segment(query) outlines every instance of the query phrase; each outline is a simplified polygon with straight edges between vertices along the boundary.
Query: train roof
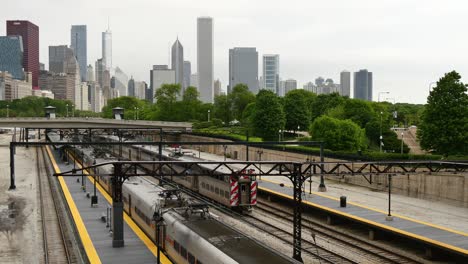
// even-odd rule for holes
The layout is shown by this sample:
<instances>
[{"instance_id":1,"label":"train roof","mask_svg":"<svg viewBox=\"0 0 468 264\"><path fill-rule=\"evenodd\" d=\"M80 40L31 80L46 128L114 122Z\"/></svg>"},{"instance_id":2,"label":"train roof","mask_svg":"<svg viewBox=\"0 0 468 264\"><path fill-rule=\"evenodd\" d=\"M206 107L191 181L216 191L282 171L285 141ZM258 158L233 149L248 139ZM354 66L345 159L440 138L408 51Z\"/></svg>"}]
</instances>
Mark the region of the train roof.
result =
<instances>
[{"instance_id":1,"label":"train roof","mask_svg":"<svg viewBox=\"0 0 468 264\"><path fill-rule=\"evenodd\" d=\"M280 264L285 263L297 263L295 260L273 250L242 234L223 223L213 218L203 218L197 215L191 215L188 218L182 211L185 209L175 209L167 213L172 213L175 217L193 231L199 235L236 261L240 263L276 263Z\"/></svg>"}]
</instances>

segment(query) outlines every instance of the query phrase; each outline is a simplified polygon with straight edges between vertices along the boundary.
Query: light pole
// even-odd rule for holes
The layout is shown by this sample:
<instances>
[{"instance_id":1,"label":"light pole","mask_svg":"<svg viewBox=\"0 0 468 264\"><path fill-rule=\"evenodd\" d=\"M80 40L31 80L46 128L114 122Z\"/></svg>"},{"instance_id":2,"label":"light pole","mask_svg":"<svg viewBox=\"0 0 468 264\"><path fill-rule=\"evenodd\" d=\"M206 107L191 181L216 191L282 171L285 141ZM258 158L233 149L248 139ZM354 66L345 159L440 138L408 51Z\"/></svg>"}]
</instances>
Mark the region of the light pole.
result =
<instances>
[{"instance_id":1,"label":"light pole","mask_svg":"<svg viewBox=\"0 0 468 264\"><path fill-rule=\"evenodd\" d=\"M75 105L73 103L72 106L72 117L76 117L74 115L74 109Z\"/></svg>"},{"instance_id":2,"label":"light pole","mask_svg":"<svg viewBox=\"0 0 468 264\"><path fill-rule=\"evenodd\" d=\"M401 132L401 154L403 154L403 144L404 146L403 142L404 132Z\"/></svg>"},{"instance_id":3,"label":"light pole","mask_svg":"<svg viewBox=\"0 0 468 264\"><path fill-rule=\"evenodd\" d=\"M207 111L208 117L208 122L210 122L210 110Z\"/></svg>"},{"instance_id":4,"label":"light pole","mask_svg":"<svg viewBox=\"0 0 468 264\"><path fill-rule=\"evenodd\" d=\"M280 128L279 133L278 142L281 142L281 130Z\"/></svg>"},{"instance_id":5,"label":"light pole","mask_svg":"<svg viewBox=\"0 0 468 264\"><path fill-rule=\"evenodd\" d=\"M380 95L383 94L388 94L391 92L385 91L383 92L379 92L378 95L378 102L380 102Z\"/></svg>"},{"instance_id":6,"label":"light pole","mask_svg":"<svg viewBox=\"0 0 468 264\"><path fill-rule=\"evenodd\" d=\"M137 109L138 108L134 107L134 120L136 120L136 113Z\"/></svg>"},{"instance_id":7,"label":"light pole","mask_svg":"<svg viewBox=\"0 0 468 264\"><path fill-rule=\"evenodd\" d=\"M68 106L70 105L66 104L66 115L67 119L69 117Z\"/></svg>"},{"instance_id":8,"label":"light pole","mask_svg":"<svg viewBox=\"0 0 468 264\"><path fill-rule=\"evenodd\" d=\"M9 118L9 105L7 105L7 116L5 117Z\"/></svg>"},{"instance_id":9,"label":"light pole","mask_svg":"<svg viewBox=\"0 0 468 264\"><path fill-rule=\"evenodd\" d=\"M383 112L380 112L380 145L379 143L380 147L380 154L382 151L383 138L382 133L382 118Z\"/></svg>"},{"instance_id":10,"label":"light pole","mask_svg":"<svg viewBox=\"0 0 468 264\"><path fill-rule=\"evenodd\" d=\"M140 108L136 107L136 120L139 120L139 109Z\"/></svg>"}]
</instances>

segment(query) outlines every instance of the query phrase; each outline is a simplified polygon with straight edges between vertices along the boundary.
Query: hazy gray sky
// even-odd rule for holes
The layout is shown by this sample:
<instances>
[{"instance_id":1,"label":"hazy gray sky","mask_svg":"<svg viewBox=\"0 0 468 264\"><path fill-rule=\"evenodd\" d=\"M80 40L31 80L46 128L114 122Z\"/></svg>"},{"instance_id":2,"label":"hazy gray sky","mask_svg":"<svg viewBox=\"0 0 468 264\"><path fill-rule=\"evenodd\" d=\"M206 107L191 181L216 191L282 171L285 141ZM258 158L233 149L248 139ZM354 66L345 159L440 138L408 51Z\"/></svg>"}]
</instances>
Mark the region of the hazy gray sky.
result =
<instances>
[{"instance_id":1,"label":"hazy gray sky","mask_svg":"<svg viewBox=\"0 0 468 264\"><path fill-rule=\"evenodd\" d=\"M425 103L430 83L439 79L445 72L456 70L463 76L468 74L468 38L466 32L468 28L468 1L380 0L279 1L267 0L238 0L234 1L214 0L134 0L130 1L112 0L4 0L0 9L0 35L6 35L5 21L12 19L29 20L40 27L40 61L48 64L48 45L69 44L71 24L86 24L88 28L88 64L93 64L101 55L101 32L107 28L107 18L110 17L110 27L113 34L113 65L118 66L130 76L149 82L149 71L153 64L167 64L169 47L178 36L184 48L185 59L192 62L192 72L196 72L196 18L201 15L214 17L215 67L215 78L221 79L224 90L228 80L228 49L234 47L256 47L261 59L262 54L280 53L280 73L282 79L295 78L299 87L319 76L330 77L339 83L339 72L344 69L355 71L366 68L374 73L374 100L380 91L390 91L389 96L399 102Z\"/></svg>"}]
</instances>

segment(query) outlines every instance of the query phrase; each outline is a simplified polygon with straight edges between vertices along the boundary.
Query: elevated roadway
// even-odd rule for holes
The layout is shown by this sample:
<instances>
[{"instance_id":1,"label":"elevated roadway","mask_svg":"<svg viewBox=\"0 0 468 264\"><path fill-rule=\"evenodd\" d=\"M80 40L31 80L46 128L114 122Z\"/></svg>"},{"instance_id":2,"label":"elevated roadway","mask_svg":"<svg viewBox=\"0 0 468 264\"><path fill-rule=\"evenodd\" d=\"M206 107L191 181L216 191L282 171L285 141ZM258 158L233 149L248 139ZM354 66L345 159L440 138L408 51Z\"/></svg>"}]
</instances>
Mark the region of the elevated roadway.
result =
<instances>
[{"instance_id":1,"label":"elevated roadway","mask_svg":"<svg viewBox=\"0 0 468 264\"><path fill-rule=\"evenodd\" d=\"M60 118L50 119L43 117L45 118L0 118L0 127L14 127L36 129L59 128L103 128L160 128L167 130L190 131L192 127L192 123L186 122L149 121L145 120L121 120L97 118Z\"/></svg>"}]
</instances>

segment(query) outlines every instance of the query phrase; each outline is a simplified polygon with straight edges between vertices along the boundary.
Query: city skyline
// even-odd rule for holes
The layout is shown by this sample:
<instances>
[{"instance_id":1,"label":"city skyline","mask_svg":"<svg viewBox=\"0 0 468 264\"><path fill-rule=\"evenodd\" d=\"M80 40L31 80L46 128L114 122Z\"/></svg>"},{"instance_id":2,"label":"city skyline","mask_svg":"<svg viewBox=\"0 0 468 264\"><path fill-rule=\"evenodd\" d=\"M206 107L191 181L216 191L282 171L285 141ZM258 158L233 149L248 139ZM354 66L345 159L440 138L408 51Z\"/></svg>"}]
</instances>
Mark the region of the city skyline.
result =
<instances>
[{"instance_id":1,"label":"city skyline","mask_svg":"<svg viewBox=\"0 0 468 264\"><path fill-rule=\"evenodd\" d=\"M106 1L95 3L85 1L75 7L73 13L67 12L68 6L64 3L49 1L18 1L5 3L0 11L1 25L7 20L29 20L41 28L40 49L40 61L47 65L47 46L60 45L70 43L70 26L78 24L88 25L88 64L93 64L101 55L101 32L106 30L109 18L113 36L113 65L122 67L137 80L149 81L148 70L152 65L166 63L168 59L167 47L177 36L184 45L184 59L191 61L193 66L192 72L196 73L196 19L200 16L212 16L215 20L214 78L222 81L224 91L228 82L228 58L226 54L231 47L246 46L256 47L260 57L264 54L281 54L281 76L297 79L299 87L319 76L329 76L337 81L343 68L352 72L365 68L374 72L374 95L379 91L389 91L396 101L419 103L425 103L430 83L435 81L447 71L456 70L462 74L468 71L468 65L464 65L464 47L468 45L468 40L456 34L466 28L468 22L461 20L463 8L428 1L422 10L416 1L395 1L391 3L376 3L369 1L326 3L316 3L316 10L334 10L333 14L326 12L316 12L310 20L310 3L304 2L297 3L305 8L290 7L285 3L273 8L266 14L258 14L254 8L265 4L260 1L251 7L245 2L225 5L221 3L205 1L198 3L187 2L183 4L160 2L142 2L138 5L121 2L117 3ZM175 24L159 28L155 26L169 20L170 14L177 12L180 16ZM57 17L53 19L44 15L49 5L53 5ZM358 12L358 6L366 6L370 12ZM155 10L160 10L156 19L149 19ZM144 34L146 41L132 41ZM440 43L451 43L451 49L447 49ZM3 25L0 29L0 35L7 35ZM124 20L118 19L119 15L132 16ZM275 21L279 14L283 17L281 23ZM157 37L147 36L146 32L154 32ZM398 18L388 15L398 11ZM283 37L279 38L273 32L281 33ZM130 43L135 45L134 49L127 48ZM432 19L437 17L445 19Z\"/></svg>"}]
</instances>

